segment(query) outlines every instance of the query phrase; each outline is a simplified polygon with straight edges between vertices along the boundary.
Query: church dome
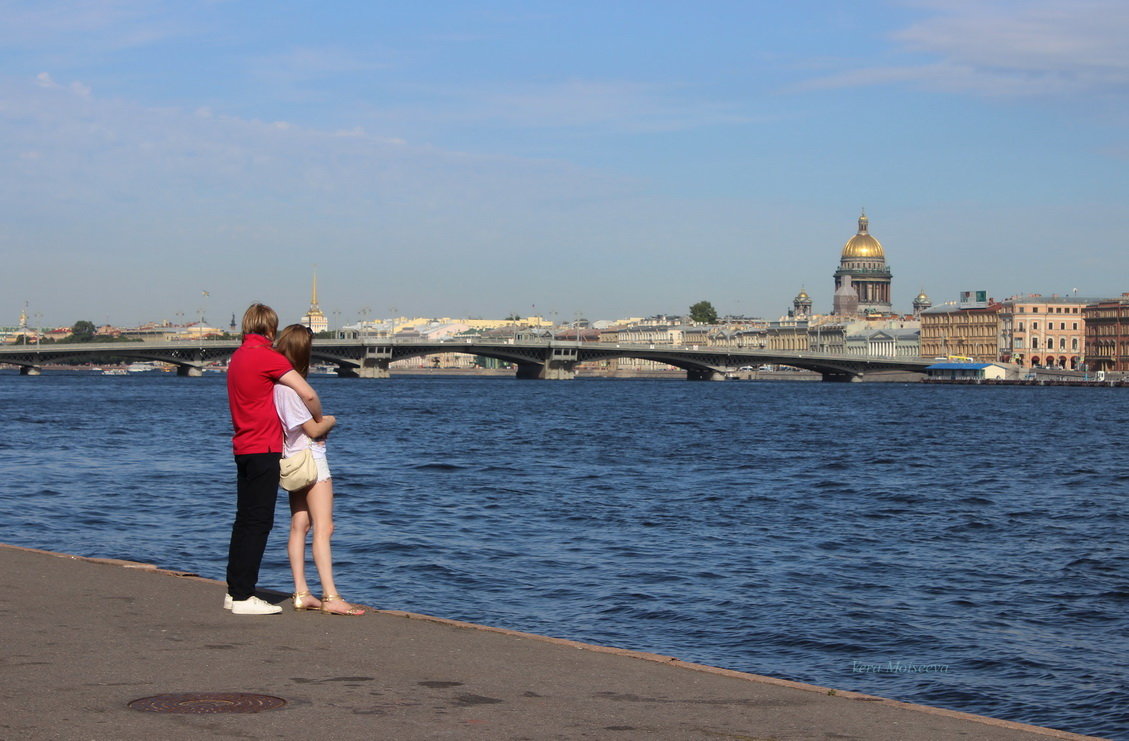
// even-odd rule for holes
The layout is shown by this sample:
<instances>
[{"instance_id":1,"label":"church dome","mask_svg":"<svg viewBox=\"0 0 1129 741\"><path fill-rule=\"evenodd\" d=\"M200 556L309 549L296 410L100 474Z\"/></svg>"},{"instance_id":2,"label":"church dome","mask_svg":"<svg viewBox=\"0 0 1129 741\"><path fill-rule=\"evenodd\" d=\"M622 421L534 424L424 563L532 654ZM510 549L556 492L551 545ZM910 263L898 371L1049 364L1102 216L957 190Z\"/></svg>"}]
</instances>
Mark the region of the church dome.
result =
<instances>
[{"instance_id":1,"label":"church dome","mask_svg":"<svg viewBox=\"0 0 1129 741\"><path fill-rule=\"evenodd\" d=\"M885 259L884 251L880 242L868 233L868 219L863 212L858 221L858 233L845 243L842 253L842 258L874 258Z\"/></svg>"}]
</instances>

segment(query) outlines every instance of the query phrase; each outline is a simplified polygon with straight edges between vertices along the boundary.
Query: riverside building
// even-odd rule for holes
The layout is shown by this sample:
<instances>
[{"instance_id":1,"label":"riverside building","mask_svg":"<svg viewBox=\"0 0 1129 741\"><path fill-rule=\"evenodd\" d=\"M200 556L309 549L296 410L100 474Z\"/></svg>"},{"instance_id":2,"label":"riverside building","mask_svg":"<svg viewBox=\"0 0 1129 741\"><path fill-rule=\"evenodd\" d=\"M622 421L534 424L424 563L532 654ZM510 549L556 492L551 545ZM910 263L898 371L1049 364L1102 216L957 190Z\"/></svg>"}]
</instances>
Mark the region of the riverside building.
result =
<instances>
[{"instance_id":1,"label":"riverside building","mask_svg":"<svg viewBox=\"0 0 1129 741\"><path fill-rule=\"evenodd\" d=\"M1129 371L1129 293L1123 293L1119 299L1110 299L1099 301L1082 309L1085 335L1085 355L1087 367L1092 370L1113 371Z\"/></svg>"},{"instance_id":2,"label":"riverside building","mask_svg":"<svg viewBox=\"0 0 1129 741\"><path fill-rule=\"evenodd\" d=\"M958 304L952 302L926 309L920 312L920 355L924 358L966 357L978 362L993 362L999 359L1000 338L1001 334L1000 313L1002 305L992 299L965 301Z\"/></svg>"},{"instance_id":3,"label":"riverside building","mask_svg":"<svg viewBox=\"0 0 1129 741\"><path fill-rule=\"evenodd\" d=\"M921 312L921 355L926 358L957 356L968 357L979 362L1006 362L1029 368L1079 369L1086 359L1086 308L1093 304L1111 303L1108 299L1033 294L1013 297L997 302L982 292L964 292L960 302L930 308Z\"/></svg>"},{"instance_id":4,"label":"riverside building","mask_svg":"<svg viewBox=\"0 0 1129 741\"><path fill-rule=\"evenodd\" d=\"M1067 369L1078 369L1085 359L1086 322L1084 310L1088 305L1101 302L1107 299L1067 296L1031 294L1003 300L1000 313L1000 341L999 360L1014 363L1022 367L1051 367Z\"/></svg>"}]
</instances>

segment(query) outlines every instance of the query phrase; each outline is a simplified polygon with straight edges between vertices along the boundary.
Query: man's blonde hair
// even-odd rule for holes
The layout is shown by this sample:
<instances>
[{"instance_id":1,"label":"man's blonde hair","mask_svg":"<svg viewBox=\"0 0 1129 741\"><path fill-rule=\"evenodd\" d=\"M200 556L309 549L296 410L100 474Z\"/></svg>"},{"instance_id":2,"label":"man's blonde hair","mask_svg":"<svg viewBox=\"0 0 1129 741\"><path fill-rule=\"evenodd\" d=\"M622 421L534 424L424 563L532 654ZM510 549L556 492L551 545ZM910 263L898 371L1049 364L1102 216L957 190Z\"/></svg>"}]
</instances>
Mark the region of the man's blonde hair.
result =
<instances>
[{"instance_id":1,"label":"man's blonde hair","mask_svg":"<svg viewBox=\"0 0 1129 741\"><path fill-rule=\"evenodd\" d=\"M249 334L258 334L273 339L277 331L278 325L278 316L272 308L262 303L254 303L244 313L242 321L242 334L245 338Z\"/></svg>"}]
</instances>

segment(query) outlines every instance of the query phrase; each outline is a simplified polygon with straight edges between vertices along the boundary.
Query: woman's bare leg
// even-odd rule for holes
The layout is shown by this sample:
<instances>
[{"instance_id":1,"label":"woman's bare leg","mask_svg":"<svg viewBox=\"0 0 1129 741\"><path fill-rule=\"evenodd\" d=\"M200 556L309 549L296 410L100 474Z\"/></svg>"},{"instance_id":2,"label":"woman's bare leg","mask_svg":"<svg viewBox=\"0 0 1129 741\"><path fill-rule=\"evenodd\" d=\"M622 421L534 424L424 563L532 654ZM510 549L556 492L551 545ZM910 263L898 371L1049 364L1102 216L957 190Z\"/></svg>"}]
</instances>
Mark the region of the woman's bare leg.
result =
<instances>
[{"instance_id":1,"label":"woman's bare leg","mask_svg":"<svg viewBox=\"0 0 1129 741\"><path fill-rule=\"evenodd\" d=\"M289 493L290 509L292 514L287 550L293 577L296 594L308 593L309 589L305 574L305 549L307 536L311 523L308 505L308 490ZM321 605L317 598L305 601L310 606L315 608ZM318 604L309 604L311 602L318 602Z\"/></svg>"},{"instance_id":2,"label":"woman's bare leg","mask_svg":"<svg viewBox=\"0 0 1129 741\"><path fill-rule=\"evenodd\" d=\"M331 539L334 529L332 513L333 507L333 497L332 478L316 483L308 490L306 501L313 530L313 557L322 587L324 595L337 595L337 590L333 578ZM334 612L350 612L354 607L347 602L334 600L327 604L327 608Z\"/></svg>"}]
</instances>

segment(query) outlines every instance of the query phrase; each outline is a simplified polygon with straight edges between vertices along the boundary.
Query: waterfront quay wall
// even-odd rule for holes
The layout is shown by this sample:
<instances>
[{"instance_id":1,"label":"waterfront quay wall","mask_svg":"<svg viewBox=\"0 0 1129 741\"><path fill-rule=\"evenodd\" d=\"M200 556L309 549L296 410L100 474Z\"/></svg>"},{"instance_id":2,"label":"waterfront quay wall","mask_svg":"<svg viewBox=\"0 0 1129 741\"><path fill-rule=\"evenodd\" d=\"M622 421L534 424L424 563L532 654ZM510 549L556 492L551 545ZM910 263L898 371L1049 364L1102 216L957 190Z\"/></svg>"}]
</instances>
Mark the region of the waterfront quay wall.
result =
<instances>
[{"instance_id":1,"label":"waterfront quay wall","mask_svg":"<svg viewBox=\"0 0 1129 741\"><path fill-rule=\"evenodd\" d=\"M646 739L761 738L765 739L864 738L873 741L1028 741L1093 738L1062 731L686 662L670 656L611 648L393 610L372 611L358 618L339 618L290 610L271 616L238 616L222 609L223 583L142 563L79 557L0 544L0 590L14 597L3 603L10 668L0 676L0 736L25 739L86 739L309 738L323 728L342 738L449 739L586 738ZM286 595L262 591L260 597L289 607ZM66 609L43 610L44 605L64 605Z\"/></svg>"}]
</instances>

